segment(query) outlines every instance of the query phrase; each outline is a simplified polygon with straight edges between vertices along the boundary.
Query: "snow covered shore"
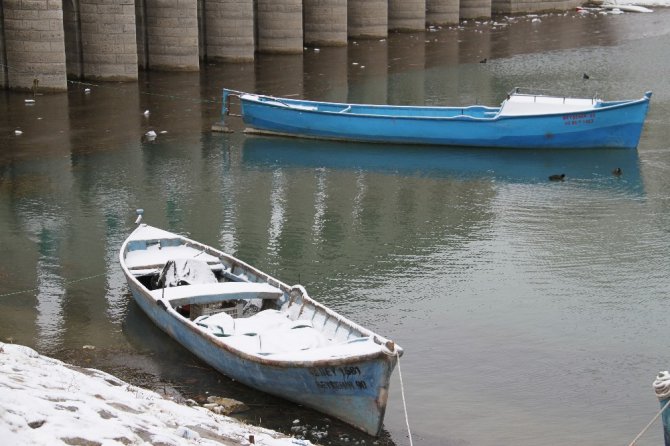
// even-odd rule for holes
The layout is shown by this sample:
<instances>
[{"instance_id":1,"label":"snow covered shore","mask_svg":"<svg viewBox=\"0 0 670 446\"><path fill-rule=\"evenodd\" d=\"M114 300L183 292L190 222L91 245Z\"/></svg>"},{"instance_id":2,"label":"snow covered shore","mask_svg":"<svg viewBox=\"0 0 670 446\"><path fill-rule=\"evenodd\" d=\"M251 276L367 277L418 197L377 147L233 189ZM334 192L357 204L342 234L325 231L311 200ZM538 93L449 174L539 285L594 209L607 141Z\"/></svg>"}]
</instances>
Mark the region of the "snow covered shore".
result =
<instances>
[{"instance_id":1,"label":"snow covered shore","mask_svg":"<svg viewBox=\"0 0 670 446\"><path fill-rule=\"evenodd\" d=\"M77 367L41 355L26 346L0 343L0 442L9 445L55 445L59 444L98 445L157 444L168 446L175 445L250 445L250 437L257 445L276 446L309 446L312 442L287 437L265 429L249 426L201 407L189 407L167 399L154 392L136 387L102 371Z\"/></svg>"},{"instance_id":2,"label":"snow covered shore","mask_svg":"<svg viewBox=\"0 0 670 446\"><path fill-rule=\"evenodd\" d=\"M650 6L670 6L670 0L606 0L604 4L625 5L629 5Z\"/></svg>"}]
</instances>

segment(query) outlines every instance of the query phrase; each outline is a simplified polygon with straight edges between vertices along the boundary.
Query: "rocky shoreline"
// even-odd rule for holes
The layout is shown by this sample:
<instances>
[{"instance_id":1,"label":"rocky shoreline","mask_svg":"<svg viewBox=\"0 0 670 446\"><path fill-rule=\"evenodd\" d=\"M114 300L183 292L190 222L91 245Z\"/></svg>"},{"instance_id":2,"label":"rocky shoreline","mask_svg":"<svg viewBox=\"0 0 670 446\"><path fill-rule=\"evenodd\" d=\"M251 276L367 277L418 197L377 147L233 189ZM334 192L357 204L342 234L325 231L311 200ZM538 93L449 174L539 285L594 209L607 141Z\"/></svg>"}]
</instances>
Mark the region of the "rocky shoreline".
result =
<instances>
[{"instance_id":1,"label":"rocky shoreline","mask_svg":"<svg viewBox=\"0 0 670 446\"><path fill-rule=\"evenodd\" d=\"M269 446L308 446L313 444L306 440L291 438L273 431L245 424L216 412L223 412L218 402L211 402L212 408L180 404L157 393L131 385L107 373L94 369L77 367L39 354L33 349L21 345L0 343L0 436L5 444L20 445L50 445L59 444L92 446L142 444L165 445L213 445L242 446L253 444Z\"/></svg>"}]
</instances>

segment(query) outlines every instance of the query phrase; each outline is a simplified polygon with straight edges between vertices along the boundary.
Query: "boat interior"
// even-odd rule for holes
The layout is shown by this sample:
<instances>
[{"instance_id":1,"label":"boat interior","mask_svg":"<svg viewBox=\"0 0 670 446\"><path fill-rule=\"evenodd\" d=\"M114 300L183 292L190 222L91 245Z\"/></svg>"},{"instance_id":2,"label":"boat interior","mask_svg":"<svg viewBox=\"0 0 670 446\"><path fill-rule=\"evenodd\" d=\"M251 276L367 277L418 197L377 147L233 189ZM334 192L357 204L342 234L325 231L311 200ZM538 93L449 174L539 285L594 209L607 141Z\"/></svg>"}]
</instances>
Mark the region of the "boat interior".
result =
<instances>
[{"instance_id":1,"label":"boat interior","mask_svg":"<svg viewBox=\"0 0 670 446\"><path fill-rule=\"evenodd\" d=\"M600 108L622 104L630 101L605 102L595 98L578 98L529 93L523 93L518 89L514 89L502 103L500 107L490 107L477 105L464 107L450 107L373 105L334 103L278 98L260 95L246 94L240 95L240 99L255 102L301 111L374 116L385 116L425 118L460 118L495 119L502 117L558 114L571 113L584 113Z\"/></svg>"},{"instance_id":2,"label":"boat interior","mask_svg":"<svg viewBox=\"0 0 670 446\"><path fill-rule=\"evenodd\" d=\"M171 306L182 319L191 321L200 330L239 350L252 354L276 358L294 359L298 356L302 359L314 355L332 357L378 352L382 340L334 312L310 299L301 286L289 287L242 263L202 245L196 245L180 238L163 238L152 240L129 240L124 256L127 268L159 305Z\"/></svg>"}]
</instances>

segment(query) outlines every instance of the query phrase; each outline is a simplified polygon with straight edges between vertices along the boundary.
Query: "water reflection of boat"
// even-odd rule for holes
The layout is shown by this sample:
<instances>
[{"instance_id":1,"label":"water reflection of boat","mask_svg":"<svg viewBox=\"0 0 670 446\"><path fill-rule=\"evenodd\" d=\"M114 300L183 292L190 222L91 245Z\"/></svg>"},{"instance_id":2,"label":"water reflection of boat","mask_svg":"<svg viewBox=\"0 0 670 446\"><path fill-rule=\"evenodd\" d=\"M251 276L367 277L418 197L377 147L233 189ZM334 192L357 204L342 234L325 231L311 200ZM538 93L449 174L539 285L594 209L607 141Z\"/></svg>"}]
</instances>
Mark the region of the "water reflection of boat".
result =
<instances>
[{"instance_id":1,"label":"water reflection of boat","mask_svg":"<svg viewBox=\"0 0 670 446\"><path fill-rule=\"evenodd\" d=\"M500 151L496 149L449 148L378 145L286 138L271 138L259 136L246 137L243 144L243 162L259 165L283 165L313 168L322 167L336 169L366 170L398 174L464 178L493 178L511 182L544 182L553 174L566 174L566 181L585 180L595 187L608 187L615 184L631 192L642 193L642 188L637 151L614 149L598 149L574 151L554 150L529 151L525 149ZM621 168L621 175L614 175L613 170Z\"/></svg>"},{"instance_id":2,"label":"water reflection of boat","mask_svg":"<svg viewBox=\"0 0 670 446\"><path fill-rule=\"evenodd\" d=\"M224 105L222 120L229 114L230 98L235 95L240 101L241 116L247 128L246 132L334 140L402 144L442 145L468 147L525 148L637 148L652 92L647 92L641 99L620 101L603 101L599 99L558 96L521 92L518 88L509 93L500 107L471 106L459 107L374 105L321 102L273 97L224 89L223 97Z\"/></svg>"},{"instance_id":3,"label":"water reflection of boat","mask_svg":"<svg viewBox=\"0 0 670 446\"><path fill-rule=\"evenodd\" d=\"M121 248L120 263L136 302L153 322L194 354L222 373L251 387L310 407L337 418L375 436L381 433L386 406L390 378L402 349L390 341L362 327L311 299L301 285L289 286L227 254L178 235L142 224L130 235Z\"/></svg>"}]
</instances>

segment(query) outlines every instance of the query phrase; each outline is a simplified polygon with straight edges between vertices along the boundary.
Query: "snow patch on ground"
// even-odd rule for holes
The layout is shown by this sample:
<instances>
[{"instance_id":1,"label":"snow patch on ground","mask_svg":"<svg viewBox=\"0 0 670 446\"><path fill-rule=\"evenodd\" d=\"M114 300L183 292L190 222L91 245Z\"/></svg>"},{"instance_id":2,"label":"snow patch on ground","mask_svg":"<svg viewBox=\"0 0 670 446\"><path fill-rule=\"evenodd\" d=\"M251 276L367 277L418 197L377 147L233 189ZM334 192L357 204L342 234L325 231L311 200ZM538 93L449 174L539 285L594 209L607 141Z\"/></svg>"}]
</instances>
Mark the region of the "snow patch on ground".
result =
<instances>
[{"instance_id":1,"label":"snow patch on ground","mask_svg":"<svg viewBox=\"0 0 670 446\"><path fill-rule=\"evenodd\" d=\"M670 0L612 0L610 1L606 1L605 4L612 5L628 5L649 6L670 6Z\"/></svg>"},{"instance_id":2,"label":"snow patch on ground","mask_svg":"<svg viewBox=\"0 0 670 446\"><path fill-rule=\"evenodd\" d=\"M85 444L94 445L149 444L176 445L248 445L250 435L254 436L255 444L269 446L309 446L311 442L283 436L271 431L243 424L225 416L218 415L202 407L189 407L167 399L154 392L136 387L102 371L76 367L41 355L26 346L0 343L0 436L3 444L23 445Z\"/></svg>"}]
</instances>

